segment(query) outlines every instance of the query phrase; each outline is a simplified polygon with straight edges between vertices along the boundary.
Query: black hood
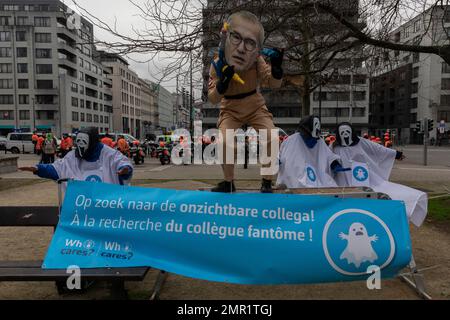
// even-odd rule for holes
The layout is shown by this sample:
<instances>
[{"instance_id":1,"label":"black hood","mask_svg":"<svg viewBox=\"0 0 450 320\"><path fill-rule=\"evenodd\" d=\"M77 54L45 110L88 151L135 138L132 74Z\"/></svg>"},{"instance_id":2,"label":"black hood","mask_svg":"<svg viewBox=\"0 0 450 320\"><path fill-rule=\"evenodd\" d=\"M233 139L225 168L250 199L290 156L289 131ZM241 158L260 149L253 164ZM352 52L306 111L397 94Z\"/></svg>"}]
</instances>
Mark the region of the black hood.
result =
<instances>
[{"instance_id":1,"label":"black hood","mask_svg":"<svg viewBox=\"0 0 450 320\"><path fill-rule=\"evenodd\" d=\"M335 144L339 146L353 146L359 143L359 138L353 128L350 122L342 122L337 126L335 134L336 134L336 140ZM347 126L351 129L351 133L348 138L344 138L345 142L341 136L340 131L342 126Z\"/></svg>"},{"instance_id":2,"label":"black hood","mask_svg":"<svg viewBox=\"0 0 450 320\"><path fill-rule=\"evenodd\" d=\"M75 151L76 157L83 159L87 159L91 158L94 152L99 141L99 137L98 128L94 127L88 127L80 130L77 134L75 141L75 147L76 147Z\"/></svg>"},{"instance_id":3,"label":"black hood","mask_svg":"<svg viewBox=\"0 0 450 320\"><path fill-rule=\"evenodd\" d=\"M317 130L314 125L317 124L320 126L320 122L319 117L315 116L307 116L302 119L299 123L298 131L304 136L307 138L311 138L320 139L320 130Z\"/></svg>"}]
</instances>

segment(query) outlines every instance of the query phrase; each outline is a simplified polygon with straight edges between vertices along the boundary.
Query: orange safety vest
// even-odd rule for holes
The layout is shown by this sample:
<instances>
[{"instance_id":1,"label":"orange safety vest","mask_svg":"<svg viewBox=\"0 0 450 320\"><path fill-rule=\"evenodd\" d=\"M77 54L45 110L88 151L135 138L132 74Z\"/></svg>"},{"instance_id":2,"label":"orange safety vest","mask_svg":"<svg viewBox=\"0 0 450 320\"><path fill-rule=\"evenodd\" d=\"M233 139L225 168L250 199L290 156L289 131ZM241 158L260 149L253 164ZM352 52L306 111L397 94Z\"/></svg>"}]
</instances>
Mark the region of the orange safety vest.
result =
<instances>
[{"instance_id":1,"label":"orange safety vest","mask_svg":"<svg viewBox=\"0 0 450 320\"><path fill-rule=\"evenodd\" d=\"M40 150L45 139L43 137L39 137L37 141L36 149Z\"/></svg>"},{"instance_id":2,"label":"orange safety vest","mask_svg":"<svg viewBox=\"0 0 450 320\"><path fill-rule=\"evenodd\" d=\"M119 150L123 152L129 150L129 146L125 139L121 138L123 139L119 139L117 143L118 147Z\"/></svg>"},{"instance_id":3,"label":"orange safety vest","mask_svg":"<svg viewBox=\"0 0 450 320\"><path fill-rule=\"evenodd\" d=\"M101 142L105 145L109 146L109 147L113 148L113 141L112 139L108 137L105 137L101 139Z\"/></svg>"}]
</instances>

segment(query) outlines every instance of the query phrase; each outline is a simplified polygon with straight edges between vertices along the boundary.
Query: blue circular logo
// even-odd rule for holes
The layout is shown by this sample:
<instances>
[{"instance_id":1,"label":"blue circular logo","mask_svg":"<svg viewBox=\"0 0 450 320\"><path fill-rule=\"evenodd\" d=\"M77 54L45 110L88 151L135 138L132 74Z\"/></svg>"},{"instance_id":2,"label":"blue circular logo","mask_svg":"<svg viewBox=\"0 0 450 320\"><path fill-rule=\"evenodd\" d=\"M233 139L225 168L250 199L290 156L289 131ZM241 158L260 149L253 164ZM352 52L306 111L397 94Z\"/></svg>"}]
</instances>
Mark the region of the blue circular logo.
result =
<instances>
[{"instance_id":1,"label":"blue circular logo","mask_svg":"<svg viewBox=\"0 0 450 320\"><path fill-rule=\"evenodd\" d=\"M315 173L313 169L311 167L307 167L307 175L309 180L313 182L315 182L317 178Z\"/></svg>"},{"instance_id":2,"label":"blue circular logo","mask_svg":"<svg viewBox=\"0 0 450 320\"><path fill-rule=\"evenodd\" d=\"M366 181L369 177L369 173L366 168L365 168L361 166L356 166L353 170L353 175L356 180L361 182Z\"/></svg>"},{"instance_id":3,"label":"blue circular logo","mask_svg":"<svg viewBox=\"0 0 450 320\"><path fill-rule=\"evenodd\" d=\"M94 182L102 182L102 180L99 176L95 175L92 175L88 176L85 180L85 181Z\"/></svg>"},{"instance_id":4,"label":"blue circular logo","mask_svg":"<svg viewBox=\"0 0 450 320\"><path fill-rule=\"evenodd\" d=\"M385 222L371 212L359 209L347 209L336 213L329 219L325 226L323 233L323 245L325 256L332 267L341 274L353 276L366 275L368 266L375 265L382 269L389 265L395 256L395 242L392 234Z\"/></svg>"}]
</instances>

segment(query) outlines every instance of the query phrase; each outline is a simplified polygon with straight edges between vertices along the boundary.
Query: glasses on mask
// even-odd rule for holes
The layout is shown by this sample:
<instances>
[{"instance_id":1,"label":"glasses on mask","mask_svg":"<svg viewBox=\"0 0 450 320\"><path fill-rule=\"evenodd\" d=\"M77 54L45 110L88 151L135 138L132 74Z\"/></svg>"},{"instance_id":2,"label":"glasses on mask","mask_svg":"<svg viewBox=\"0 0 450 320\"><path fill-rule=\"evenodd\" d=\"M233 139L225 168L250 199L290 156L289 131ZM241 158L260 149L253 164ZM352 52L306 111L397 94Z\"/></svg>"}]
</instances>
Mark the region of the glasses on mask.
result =
<instances>
[{"instance_id":1,"label":"glasses on mask","mask_svg":"<svg viewBox=\"0 0 450 320\"><path fill-rule=\"evenodd\" d=\"M240 45L243 40L244 42L244 46L245 50L251 52L257 49L257 43L252 39L247 38L243 39L239 33L233 32L229 32L229 36L231 44L238 46Z\"/></svg>"}]
</instances>

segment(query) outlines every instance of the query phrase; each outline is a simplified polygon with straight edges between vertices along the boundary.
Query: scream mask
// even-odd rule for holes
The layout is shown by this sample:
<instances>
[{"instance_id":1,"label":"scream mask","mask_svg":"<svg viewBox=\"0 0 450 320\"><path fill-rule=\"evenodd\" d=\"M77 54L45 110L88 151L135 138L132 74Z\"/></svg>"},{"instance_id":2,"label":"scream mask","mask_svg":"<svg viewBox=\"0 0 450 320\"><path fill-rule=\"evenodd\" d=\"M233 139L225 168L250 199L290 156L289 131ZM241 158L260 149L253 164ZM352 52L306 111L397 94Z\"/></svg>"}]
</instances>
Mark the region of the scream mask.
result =
<instances>
[{"instance_id":1,"label":"scream mask","mask_svg":"<svg viewBox=\"0 0 450 320\"><path fill-rule=\"evenodd\" d=\"M75 142L76 147L75 154L77 158L83 159L87 159L91 157L94 151L99 139L98 133L98 129L93 127L85 128L79 131L76 137Z\"/></svg>"},{"instance_id":2,"label":"scream mask","mask_svg":"<svg viewBox=\"0 0 450 320\"><path fill-rule=\"evenodd\" d=\"M321 124L319 118L315 116L307 116L300 121L299 126L299 130L301 134L307 137L311 137L315 139L320 139L321 129Z\"/></svg>"},{"instance_id":3,"label":"scream mask","mask_svg":"<svg viewBox=\"0 0 450 320\"><path fill-rule=\"evenodd\" d=\"M355 144L359 141L359 139L354 132L352 127L350 123L346 122L339 124L338 128L337 129L337 144L344 147L351 146Z\"/></svg>"}]
</instances>

